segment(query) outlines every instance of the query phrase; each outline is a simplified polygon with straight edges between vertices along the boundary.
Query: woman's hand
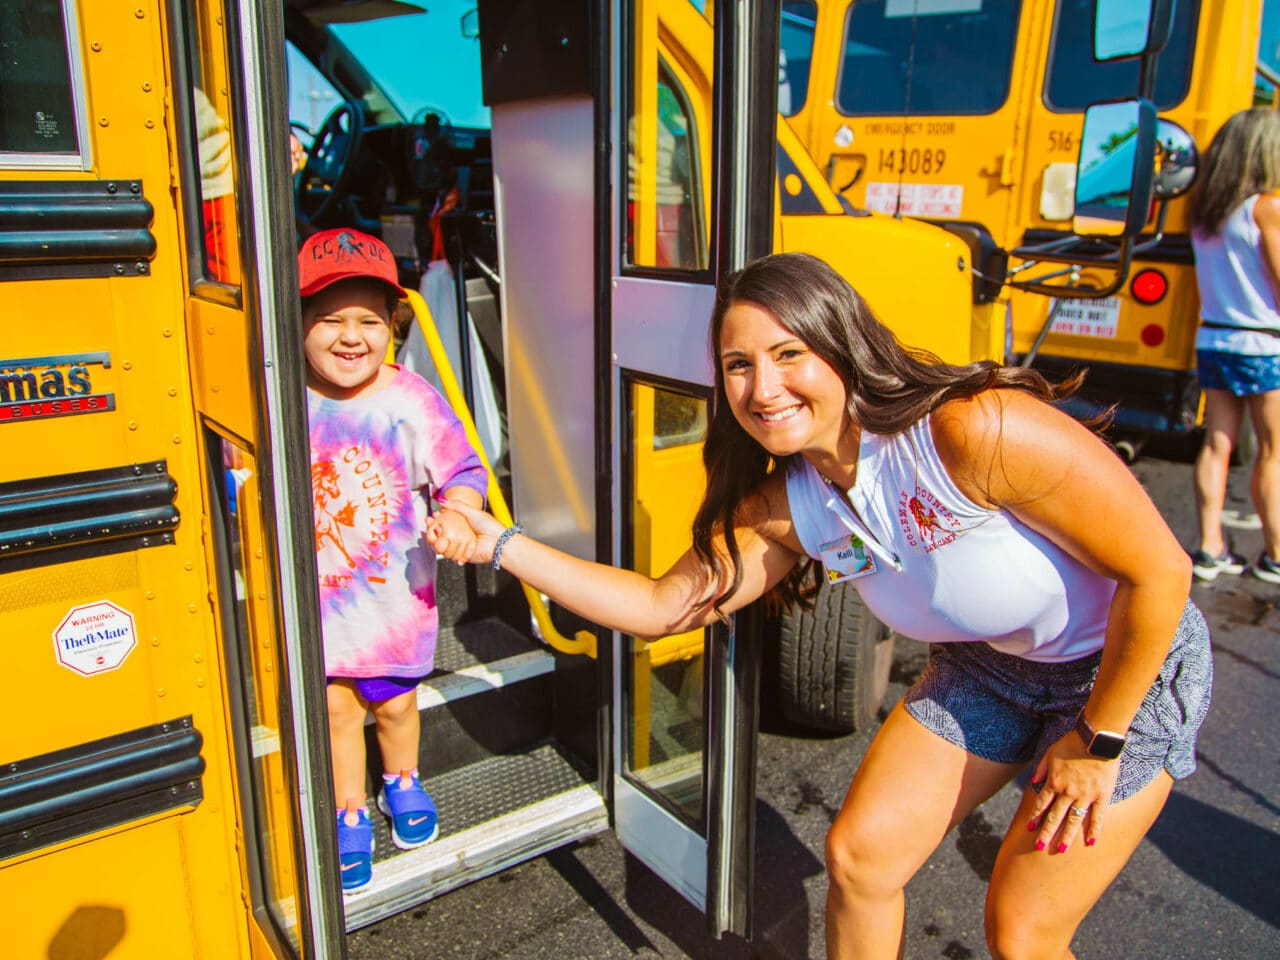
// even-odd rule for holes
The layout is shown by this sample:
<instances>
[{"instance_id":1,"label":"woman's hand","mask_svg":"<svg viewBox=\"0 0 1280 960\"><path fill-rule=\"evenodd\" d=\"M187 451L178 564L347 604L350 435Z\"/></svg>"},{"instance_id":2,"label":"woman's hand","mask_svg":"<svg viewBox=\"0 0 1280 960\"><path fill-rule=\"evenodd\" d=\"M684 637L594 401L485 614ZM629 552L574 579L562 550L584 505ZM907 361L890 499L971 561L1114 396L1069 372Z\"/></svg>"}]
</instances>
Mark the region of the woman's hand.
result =
<instances>
[{"instance_id":1,"label":"woman's hand","mask_svg":"<svg viewBox=\"0 0 1280 960\"><path fill-rule=\"evenodd\" d=\"M1030 782L1041 785L1028 826L1029 831L1039 831L1036 848L1062 854L1083 834L1085 846L1092 846L1100 837L1104 812L1113 792L1119 771L1119 760L1101 760L1088 754L1078 735L1073 730L1048 749Z\"/></svg>"},{"instance_id":2,"label":"woman's hand","mask_svg":"<svg viewBox=\"0 0 1280 960\"><path fill-rule=\"evenodd\" d=\"M505 528L498 520L489 514L457 500L439 500L442 508L436 515L437 520L449 523L448 529L464 529L470 536L470 553L458 562L491 563L495 542ZM438 539L433 537L430 526L427 535L429 544L441 555L445 555Z\"/></svg>"}]
</instances>

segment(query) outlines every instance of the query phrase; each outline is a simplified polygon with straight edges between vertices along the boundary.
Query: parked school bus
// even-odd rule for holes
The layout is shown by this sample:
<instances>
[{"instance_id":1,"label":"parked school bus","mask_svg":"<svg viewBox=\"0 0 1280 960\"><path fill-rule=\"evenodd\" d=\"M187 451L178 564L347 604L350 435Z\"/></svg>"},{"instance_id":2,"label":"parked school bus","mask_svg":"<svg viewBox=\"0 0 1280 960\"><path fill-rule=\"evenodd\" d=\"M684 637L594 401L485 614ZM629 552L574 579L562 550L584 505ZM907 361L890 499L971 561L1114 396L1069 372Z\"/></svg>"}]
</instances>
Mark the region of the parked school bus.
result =
<instances>
[{"instance_id":1,"label":"parked school bus","mask_svg":"<svg viewBox=\"0 0 1280 960\"><path fill-rule=\"evenodd\" d=\"M1089 103L1138 95L1141 75L1136 61L1096 62L1093 57L1094 0L977 0L961 3L825 0L786 0L783 35L791 93L788 116L834 189L856 206L944 223L979 238L978 270L992 279L976 309L1011 315L1010 360L1035 366L1056 379L1083 365L1090 371L1072 412L1089 417L1117 402L1113 423L1124 447L1132 452L1149 433L1184 434L1197 423L1199 402L1194 350L1198 305L1183 195L1193 181L1196 156L1229 115L1252 104L1256 86L1274 91L1277 24L1269 24L1260 45L1264 0L1175 0L1167 45L1158 56L1150 96L1158 110L1163 176L1157 182L1158 204L1135 248L1131 276L1107 298L1093 299L1020 291L1015 284L1033 274L1032 258L1011 252L1069 239L1073 188L1084 110ZM1076 286L1099 285L1098 273L1083 262L1052 282ZM1137 3L1115 7L1121 14L1144 9Z\"/></svg>"},{"instance_id":2,"label":"parked school bus","mask_svg":"<svg viewBox=\"0 0 1280 960\"><path fill-rule=\"evenodd\" d=\"M327 503L309 468L295 255L300 232L347 225L384 236L407 284L450 275L443 298L421 283L441 315L453 294L460 327L435 329L424 296L410 296L437 377L458 406L495 413L472 437L495 467L489 502L565 550L655 572L683 550L701 489L699 453L712 381L705 332L717 275L771 249L812 249L839 265L902 337L954 360L993 355L1001 333L972 325L968 247L932 226L850 214L770 107L776 94L777 7L763 2L699 12L684 2L504 4L217 0L34 0L0 10L0 291L14 324L0 364L0 424L9 454L0 473L0 614L12 648L0 723L0 892L11 916L6 956L342 957L345 932L604 829L704 912L713 931L749 931L755 730L762 648L783 650L777 673L802 719L844 728L875 714L893 640L846 591L824 593L815 612L775 617L757 609L695 635L645 642L592 629L488 568L440 567L441 634L435 672L419 689L422 774L441 809L441 838L414 851L396 851L380 818L373 884L344 903L339 890L314 554ZM308 159L289 179L290 68L305 61L333 94L314 123L299 121ZM468 74L483 73L484 122L440 106ZM811 670L809 653L836 658Z\"/></svg>"}]
</instances>

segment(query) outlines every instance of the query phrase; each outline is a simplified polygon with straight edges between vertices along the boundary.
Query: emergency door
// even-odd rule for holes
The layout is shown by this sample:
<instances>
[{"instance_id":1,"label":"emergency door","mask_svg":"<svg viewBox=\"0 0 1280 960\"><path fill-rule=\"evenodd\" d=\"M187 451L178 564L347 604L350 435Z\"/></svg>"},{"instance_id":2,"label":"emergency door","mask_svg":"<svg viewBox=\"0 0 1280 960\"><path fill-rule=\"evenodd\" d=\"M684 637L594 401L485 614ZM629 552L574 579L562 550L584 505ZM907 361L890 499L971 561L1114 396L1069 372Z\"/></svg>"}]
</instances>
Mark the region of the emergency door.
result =
<instances>
[{"instance_id":1,"label":"emergency door","mask_svg":"<svg viewBox=\"0 0 1280 960\"><path fill-rule=\"evenodd\" d=\"M615 61L629 66L615 87L615 221L610 330L613 360L615 561L653 576L663 572L689 547L692 522L706 484L700 455L711 411L712 369L707 340L716 265L726 262L715 241L715 202L743 233L747 227L713 183L713 128L724 138L733 137L735 117L713 118L718 84L735 83L713 70L714 26L686 0L641 1L618 11L614 34L622 49ZM711 931L746 933L749 909L757 677L741 617L730 627L716 626L650 642L614 635L614 740L612 782L616 830L623 845L707 914ZM772 158L772 136L755 154ZM731 15L716 4L718 19Z\"/></svg>"}]
</instances>

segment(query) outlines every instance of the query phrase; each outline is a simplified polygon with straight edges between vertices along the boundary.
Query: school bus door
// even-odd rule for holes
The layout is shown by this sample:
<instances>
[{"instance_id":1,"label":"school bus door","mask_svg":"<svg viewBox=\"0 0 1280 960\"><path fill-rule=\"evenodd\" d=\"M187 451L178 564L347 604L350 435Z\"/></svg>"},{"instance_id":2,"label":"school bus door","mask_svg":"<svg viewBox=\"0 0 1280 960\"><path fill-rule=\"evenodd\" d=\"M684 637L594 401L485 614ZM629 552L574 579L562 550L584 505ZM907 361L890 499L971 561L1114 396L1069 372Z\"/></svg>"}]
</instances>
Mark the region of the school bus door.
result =
<instances>
[{"instance_id":1,"label":"school bus door","mask_svg":"<svg viewBox=\"0 0 1280 960\"><path fill-rule=\"evenodd\" d=\"M705 341L716 272L771 249L775 70L736 59L714 71L715 86L677 82L691 56L711 64L713 30L688 0L640 0L597 7L598 19L577 3L525 22L509 5L480 3L480 38L486 59L485 94L491 110L507 347L513 363L508 385L514 490L518 516L559 547L645 572L659 573L688 546L691 517L701 495L700 449L710 411L711 370ZM647 642L617 634L601 651L601 685L613 705L602 782L622 844L708 915L712 931L746 931L749 903L757 656L742 624ZM776 44L776 7L760 2L738 20L735 6L715 5L715 30ZM747 127L741 114L713 111L736 94L769 120ZM598 149L599 137L613 142L612 152ZM757 61L772 64L776 58L766 50ZM537 61L554 69L529 70Z\"/></svg>"},{"instance_id":2,"label":"school bus door","mask_svg":"<svg viewBox=\"0 0 1280 960\"><path fill-rule=\"evenodd\" d=\"M281 650L280 523L272 507L279 451L267 427L254 297L265 280L248 256L249 158L263 151L243 125L244 84L229 67L228 40L261 30L259 17L200 0L113 5L62 0L0 5L6 52L0 71L0 211L5 247L0 284L12 323L0 367L0 431L8 453L0 470L0 605L6 634L15 639L0 710L0 893L10 917L6 956L248 957L322 955L333 942L302 861L320 862L325 850L297 799L311 784L308 753L296 747L287 686L300 671Z\"/></svg>"}]
</instances>

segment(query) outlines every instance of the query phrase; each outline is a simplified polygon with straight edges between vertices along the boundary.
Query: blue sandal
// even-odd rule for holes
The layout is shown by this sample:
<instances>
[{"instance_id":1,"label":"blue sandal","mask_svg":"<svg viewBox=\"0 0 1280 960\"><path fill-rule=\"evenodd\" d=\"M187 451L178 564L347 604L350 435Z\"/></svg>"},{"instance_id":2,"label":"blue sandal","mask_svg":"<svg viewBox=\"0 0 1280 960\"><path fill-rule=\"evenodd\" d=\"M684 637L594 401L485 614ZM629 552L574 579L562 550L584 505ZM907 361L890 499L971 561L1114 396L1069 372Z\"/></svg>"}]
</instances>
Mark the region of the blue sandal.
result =
<instances>
[{"instance_id":1,"label":"blue sandal","mask_svg":"<svg viewBox=\"0 0 1280 960\"><path fill-rule=\"evenodd\" d=\"M377 800L378 808L391 819L392 840L398 848L407 850L421 846L436 838L438 831L437 809L434 802L422 787L417 773L402 771L401 775L389 784L385 782Z\"/></svg>"}]
</instances>

